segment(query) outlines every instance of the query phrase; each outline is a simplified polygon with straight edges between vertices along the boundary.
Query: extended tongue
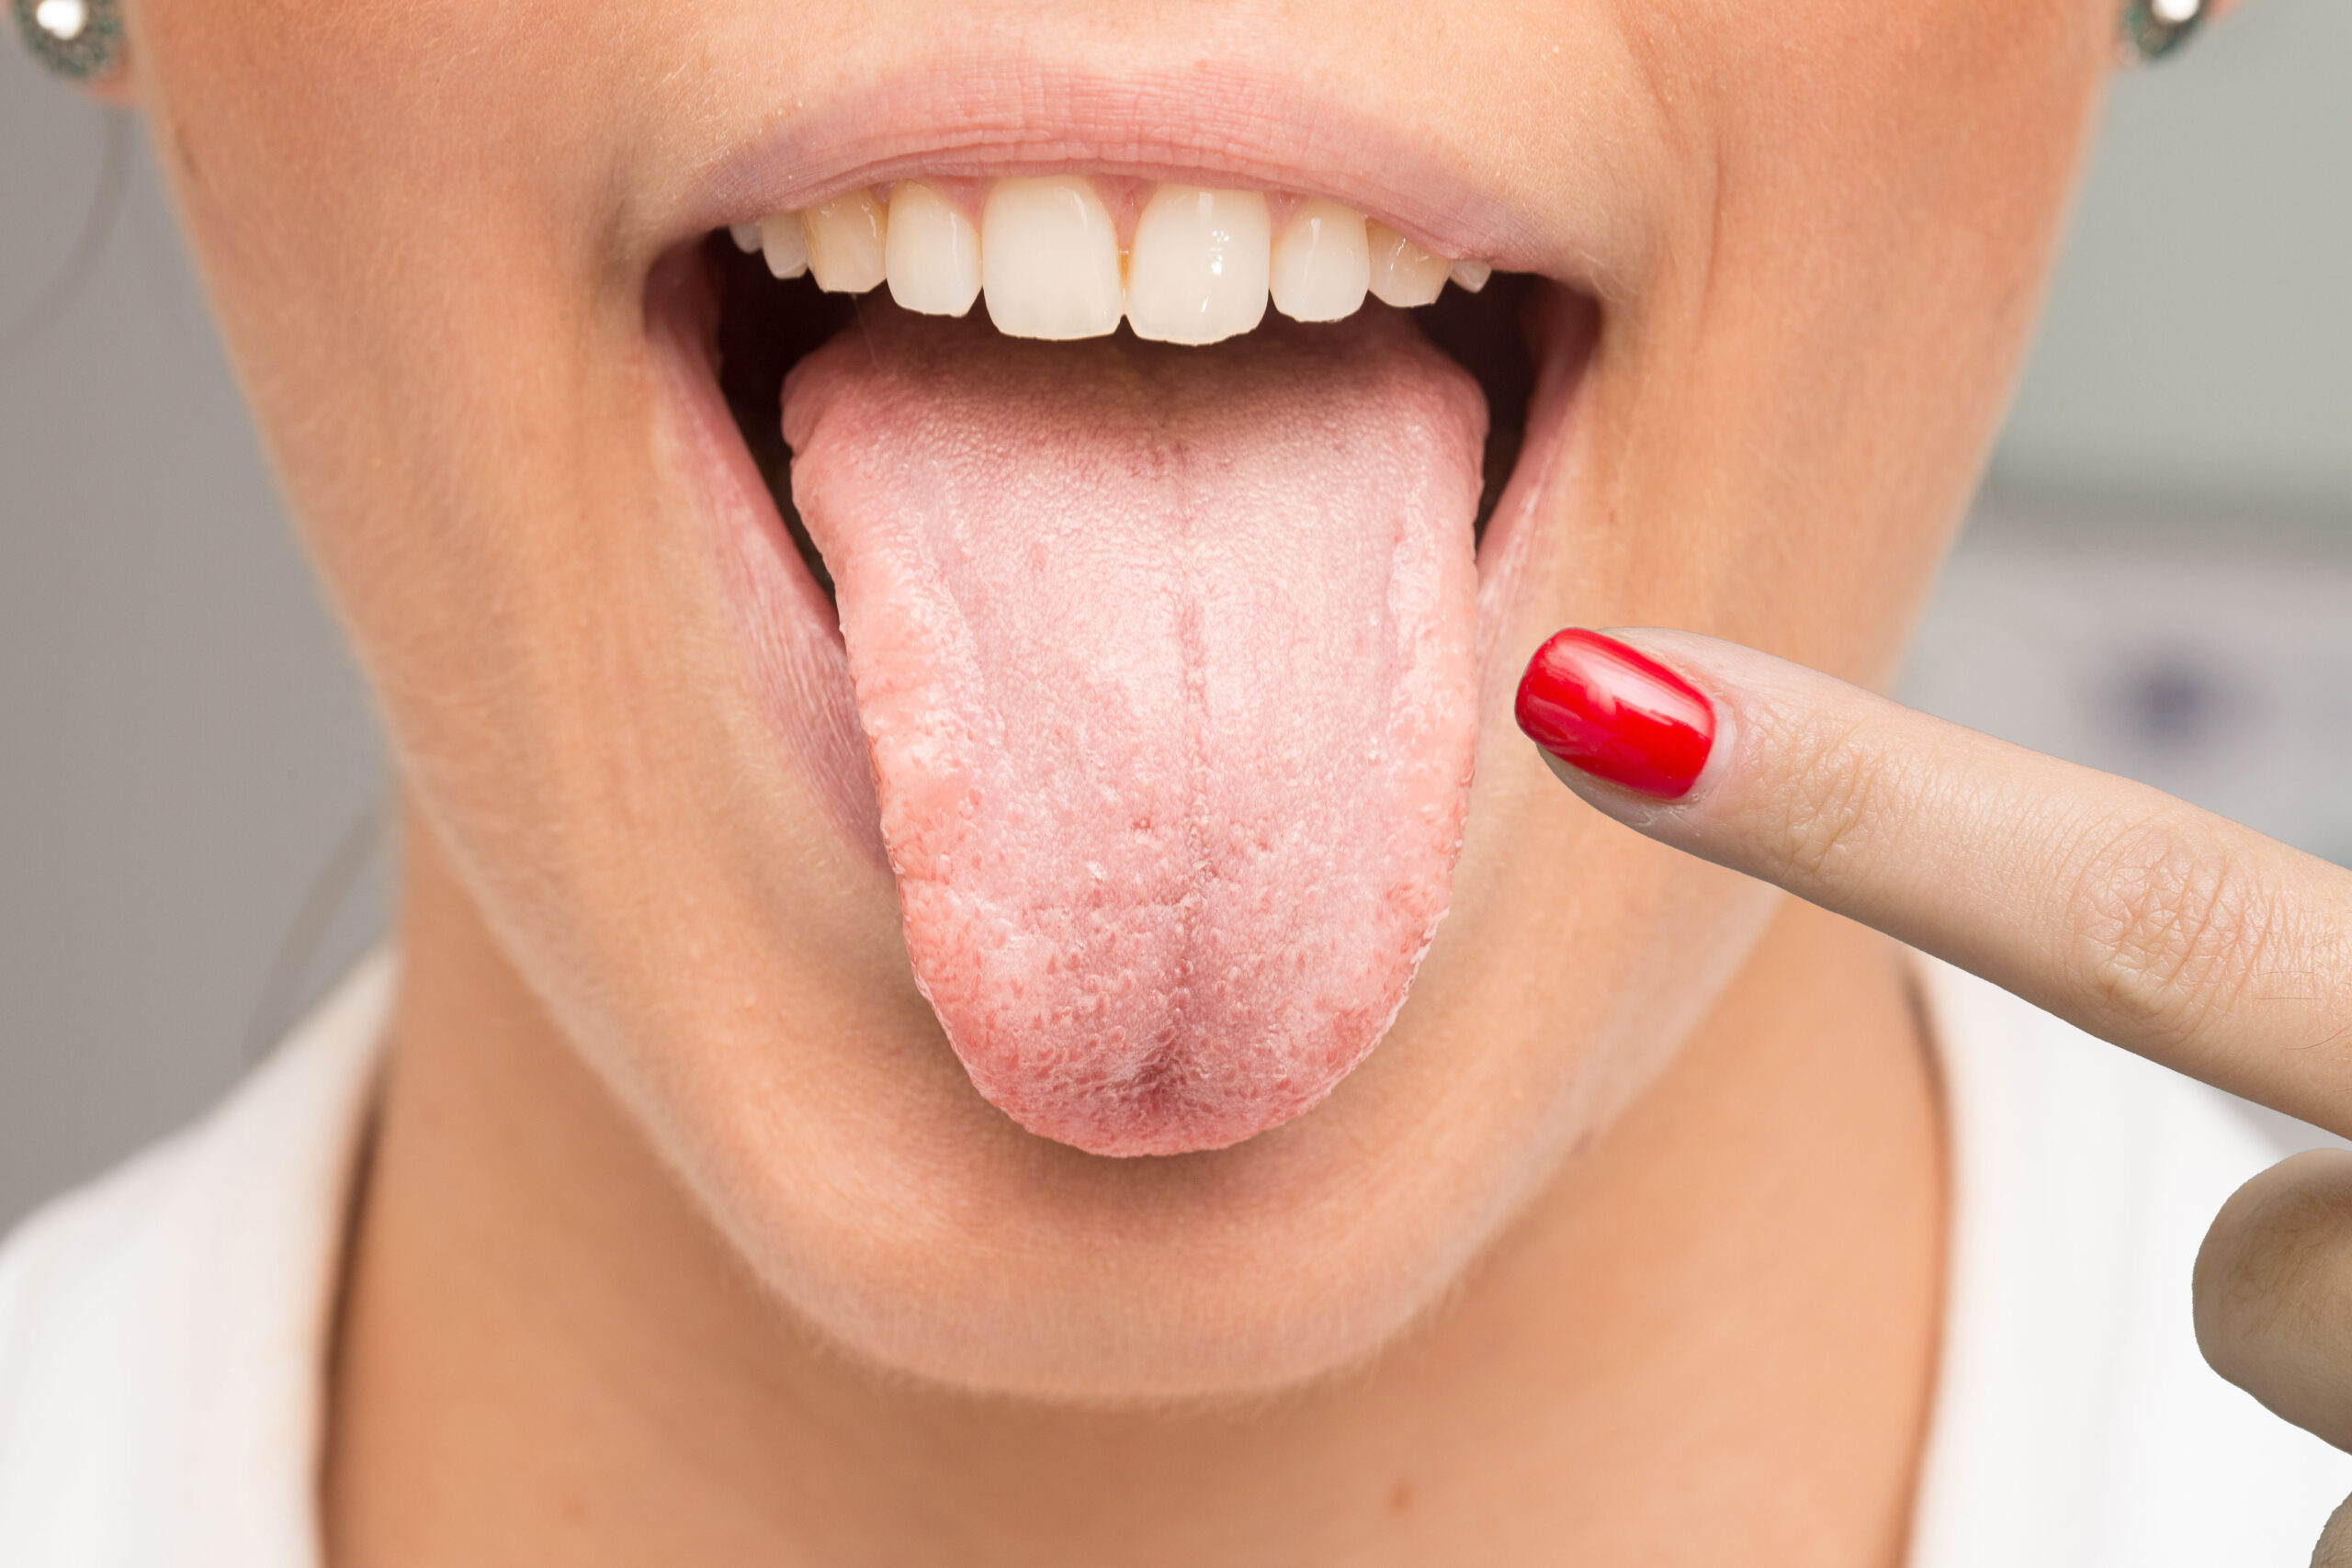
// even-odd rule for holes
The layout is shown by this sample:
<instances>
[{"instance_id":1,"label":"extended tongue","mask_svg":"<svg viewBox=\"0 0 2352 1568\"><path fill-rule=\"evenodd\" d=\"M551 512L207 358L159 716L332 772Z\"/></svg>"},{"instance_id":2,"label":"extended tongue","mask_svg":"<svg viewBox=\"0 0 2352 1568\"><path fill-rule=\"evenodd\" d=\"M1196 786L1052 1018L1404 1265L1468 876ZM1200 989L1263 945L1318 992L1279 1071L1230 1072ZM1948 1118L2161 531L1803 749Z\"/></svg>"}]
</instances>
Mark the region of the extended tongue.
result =
<instances>
[{"instance_id":1,"label":"extended tongue","mask_svg":"<svg viewBox=\"0 0 2352 1568\"><path fill-rule=\"evenodd\" d=\"M880 304L792 372L783 400L796 504L831 571L914 973L980 1093L1032 1131L1103 1155L1176 1153L1225 1146L1289 1120L1322 1099L1385 1032L1446 905L1474 752L1474 530L1486 410L1476 386L1400 315L1382 310L1313 330L1276 322L1215 348L1167 348L1122 337L1067 345L1005 339L980 323L914 318Z\"/></svg>"}]
</instances>

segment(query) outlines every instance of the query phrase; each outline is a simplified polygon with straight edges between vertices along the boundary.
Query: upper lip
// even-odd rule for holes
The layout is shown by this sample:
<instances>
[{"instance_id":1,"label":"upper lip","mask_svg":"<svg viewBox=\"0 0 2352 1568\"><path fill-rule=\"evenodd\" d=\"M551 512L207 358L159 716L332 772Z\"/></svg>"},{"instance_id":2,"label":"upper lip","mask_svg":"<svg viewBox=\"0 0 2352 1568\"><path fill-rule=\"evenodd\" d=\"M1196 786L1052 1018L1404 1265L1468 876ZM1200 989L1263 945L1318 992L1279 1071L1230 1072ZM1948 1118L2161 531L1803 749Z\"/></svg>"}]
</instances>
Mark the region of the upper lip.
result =
<instances>
[{"instance_id":1,"label":"upper lip","mask_svg":"<svg viewBox=\"0 0 2352 1568\"><path fill-rule=\"evenodd\" d=\"M1217 176L1240 186L1329 197L1390 223L1437 254L1483 259L1500 270L1539 272L1589 289L1591 247L1552 231L1465 172L1463 150L1401 136L1377 115L1286 73L1258 72L1238 64L1163 68L1113 77L1085 68L979 57L944 73L937 65L909 69L796 110L715 159L694 183L663 238L665 245L777 211L811 207L848 190L921 175L982 176L1091 173L1195 182Z\"/></svg>"}]
</instances>

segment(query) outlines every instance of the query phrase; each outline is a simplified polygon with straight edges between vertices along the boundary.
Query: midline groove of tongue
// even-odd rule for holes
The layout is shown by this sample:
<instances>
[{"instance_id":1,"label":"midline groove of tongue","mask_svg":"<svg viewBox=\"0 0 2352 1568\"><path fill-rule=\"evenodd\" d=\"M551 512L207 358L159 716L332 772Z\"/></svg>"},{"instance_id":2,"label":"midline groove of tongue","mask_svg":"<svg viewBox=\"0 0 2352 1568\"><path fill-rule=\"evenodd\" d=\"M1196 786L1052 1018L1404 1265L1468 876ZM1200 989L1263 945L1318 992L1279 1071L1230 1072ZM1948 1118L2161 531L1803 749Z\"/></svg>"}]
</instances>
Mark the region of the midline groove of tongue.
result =
<instances>
[{"instance_id":1,"label":"midline groove of tongue","mask_svg":"<svg viewBox=\"0 0 2352 1568\"><path fill-rule=\"evenodd\" d=\"M796 504L831 570L915 975L979 1092L1031 1131L1102 1155L1169 1154L1223 1147L1291 1119L1323 1099L1387 1030L1447 903L1476 738L1474 521L1486 412L1476 384L1396 313L1373 310L1336 328L1271 327L1213 349L1176 349L1121 338L1054 345L1002 338L978 322L917 319L879 305L793 370L783 397Z\"/></svg>"}]
</instances>

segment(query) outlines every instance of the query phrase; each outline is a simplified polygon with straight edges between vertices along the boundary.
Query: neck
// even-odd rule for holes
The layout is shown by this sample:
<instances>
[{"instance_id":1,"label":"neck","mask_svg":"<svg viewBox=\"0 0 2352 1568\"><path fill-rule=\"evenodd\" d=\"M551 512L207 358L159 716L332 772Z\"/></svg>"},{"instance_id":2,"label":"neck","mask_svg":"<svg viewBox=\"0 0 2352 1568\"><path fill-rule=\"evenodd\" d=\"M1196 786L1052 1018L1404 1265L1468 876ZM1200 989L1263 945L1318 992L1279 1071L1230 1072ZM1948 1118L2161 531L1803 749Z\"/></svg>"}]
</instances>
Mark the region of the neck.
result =
<instances>
[{"instance_id":1,"label":"neck","mask_svg":"<svg viewBox=\"0 0 2352 1568\"><path fill-rule=\"evenodd\" d=\"M359 1210L332 1386L324 1509L334 1568L407 1562L766 1563L1339 1562L1897 1564L1930 1400L1940 1296L1943 1158L1933 1078L1893 953L1857 928L1792 904L1678 1059L1598 1144L1577 1155L1435 1317L1370 1366L1317 1386L1242 1407L1103 1414L973 1398L876 1374L811 1339L761 1294L547 1020L427 849L409 876L403 986L373 1162Z\"/></svg>"}]
</instances>

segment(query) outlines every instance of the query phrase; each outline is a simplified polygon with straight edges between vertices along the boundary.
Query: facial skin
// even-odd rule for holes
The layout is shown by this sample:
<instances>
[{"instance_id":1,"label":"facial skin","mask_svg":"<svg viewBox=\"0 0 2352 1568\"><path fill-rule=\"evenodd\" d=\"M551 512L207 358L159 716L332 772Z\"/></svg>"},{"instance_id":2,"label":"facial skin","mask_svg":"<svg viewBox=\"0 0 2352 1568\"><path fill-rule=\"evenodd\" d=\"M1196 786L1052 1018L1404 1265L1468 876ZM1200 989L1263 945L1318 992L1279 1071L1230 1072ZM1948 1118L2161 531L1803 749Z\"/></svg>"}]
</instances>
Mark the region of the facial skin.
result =
<instances>
[{"instance_id":1,"label":"facial skin","mask_svg":"<svg viewBox=\"0 0 2352 1568\"><path fill-rule=\"evenodd\" d=\"M349 1304L331 1494L358 1544L397 1512L366 1478L426 1473L402 1464L458 1404L560 1404L564 1358L499 1362L488 1346L695 1339L598 1381L640 1416L719 1382L792 1412L811 1474L858 1431L876 1475L908 1457L909 1423L963 1457L1058 1454L1065 1517L1084 1514L1082 1479L1182 1427L1196 1466L1321 1452L1316 1474L1376 1514L1395 1452L1339 1438L1452 1408L1464 1450L1505 1437L1582 1468L1555 1502L1588 1527L1618 1506L1605 1424L1538 1441L1462 1390L1533 1355L1563 1409L1710 1410L1691 1445L1777 1432L1819 1491L1739 1471L1799 1522L1747 1537L1818 1561L1883 1559L1897 1536L1933 1354L1938 1173L1931 1085L1889 962L1856 932L1642 841L1561 795L1510 724L1510 684L1532 647L1561 624L1691 626L1864 682L1883 681L1970 490L2022 348L2111 48L2111 6L2098 3L1111 4L925 4L388 6L146 0L134 14L135 85L295 510L379 695L412 809L403 998ZM923 170L1192 174L1331 193L1598 302L1598 333L1552 464L1481 561L1486 667L1477 773L1452 912L1389 1038L1319 1109L1228 1151L1107 1161L1025 1134L974 1094L908 972L893 886L762 710L713 561L710 522L648 281L700 232L840 188ZM1317 1387L1252 1432L1079 1413ZM1704 1322L1731 1292L1750 1303L1748 1341L1642 1349L1628 1323ZM778 1409L733 1405L703 1442L777 1445ZM937 1503L978 1540L1019 1533L987 1507L1003 1483ZM1682 1392L1610 1381L1653 1351ZM602 1485L548 1458L536 1474L557 1491ZM607 1480L657 1462L616 1438Z\"/></svg>"}]
</instances>

